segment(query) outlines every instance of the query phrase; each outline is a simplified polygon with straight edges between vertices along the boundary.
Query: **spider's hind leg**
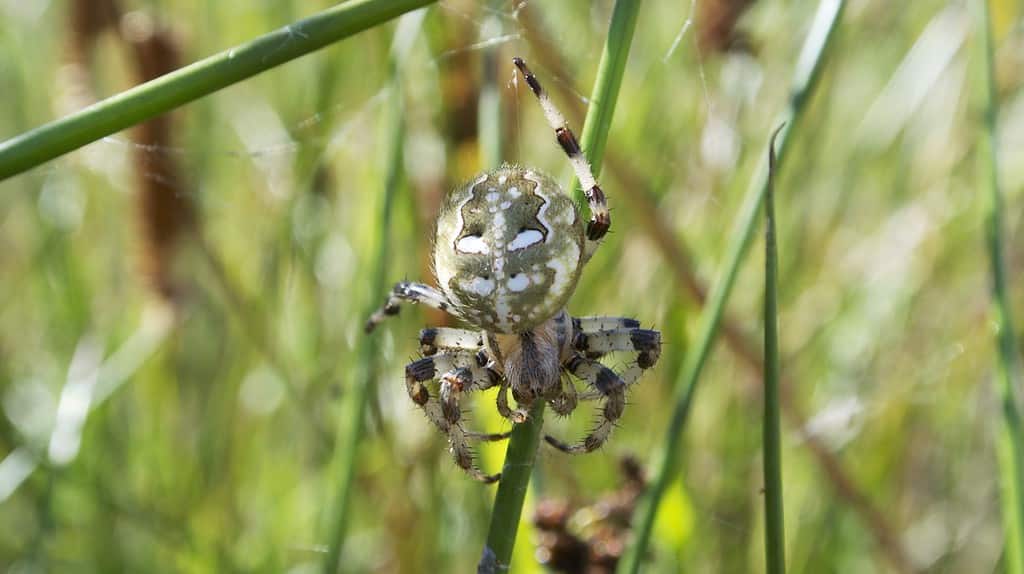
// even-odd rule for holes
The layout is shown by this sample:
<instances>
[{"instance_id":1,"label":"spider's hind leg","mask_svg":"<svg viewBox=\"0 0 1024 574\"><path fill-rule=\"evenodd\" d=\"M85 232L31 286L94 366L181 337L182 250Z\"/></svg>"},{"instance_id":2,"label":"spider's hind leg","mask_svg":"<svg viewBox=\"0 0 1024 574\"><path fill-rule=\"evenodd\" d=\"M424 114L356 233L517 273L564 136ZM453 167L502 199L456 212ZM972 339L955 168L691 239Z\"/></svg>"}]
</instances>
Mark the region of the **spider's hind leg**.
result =
<instances>
[{"instance_id":1,"label":"spider's hind leg","mask_svg":"<svg viewBox=\"0 0 1024 574\"><path fill-rule=\"evenodd\" d=\"M385 304L379 309L373 313L366 323L364 329L366 333L371 332L375 327L389 316L397 315L400 310L400 302L405 301L413 303L419 303L448 312L451 306L444 294L436 289L422 283L398 282L392 289Z\"/></svg>"},{"instance_id":2,"label":"spider's hind leg","mask_svg":"<svg viewBox=\"0 0 1024 574\"><path fill-rule=\"evenodd\" d=\"M406 366L406 388L411 399L422 408L427 417L436 427L447 435L456 464L474 478L482 482L493 483L500 479L500 474L487 475L475 465L473 452L468 441L472 439L493 441L506 439L510 433L478 433L465 430L460 406L461 396L471 391L489 388L498 383L492 372L478 366L474 354L463 352L444 352L435 356L422 358ZM432 396L426 383L439 379L438 394Z\"/></svg>"}]
</instances>

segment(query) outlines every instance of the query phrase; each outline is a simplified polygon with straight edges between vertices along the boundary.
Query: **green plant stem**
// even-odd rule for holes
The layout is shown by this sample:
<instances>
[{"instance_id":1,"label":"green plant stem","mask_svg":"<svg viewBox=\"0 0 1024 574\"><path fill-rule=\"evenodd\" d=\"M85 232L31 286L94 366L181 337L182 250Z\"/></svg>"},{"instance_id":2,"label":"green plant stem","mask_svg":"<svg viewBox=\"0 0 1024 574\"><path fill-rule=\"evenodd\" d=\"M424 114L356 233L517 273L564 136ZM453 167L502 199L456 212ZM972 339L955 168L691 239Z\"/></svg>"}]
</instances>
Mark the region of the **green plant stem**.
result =
<instances>
[{"instance_id":1,"label":"green plant stem","mask_svg":"<svg viewBox=\"0 0 1024 574\"><path fill-rule=\"evenodd\" d=\"M482 165L487 169L494 169L500 166L503 160L505 135L503 127L500 91L498 79L507 62L500 60L501 50L495 47L483 52L481 60L482 72L482 83L479 96L478 113L480 157ZM500 37L503 31L503 23L499 15L505 0L489 0L487 4L490 10L481 27L480 33L483 38Z\"/></svg>"},{"instance_id":2,"label":"green plant stem","mask_svg":"<svg viewBox=\"0 0 1024 574\"><path fill-rule=\"evenodd\" d=\"M404 13L429 4L435 0L353 0L339 5L140 85L99 102L80 111L0 143L0 181L97 140L318 49L394 18Z\"/></svg>"},{"instance_id":3,"label":"green plant stem","mask_svg":"<svg viewBox=\"0 0 1024 574\"><path fill-rule=\"evenodd\" d=\"M328 549L322 566L324 574L335 574L338 569L349 518L351 494L369 401L376 386L375 356L379 353L377 338L372 335L361 337L356 356L356 366L351 388L347 398L345 414L339 419L340 423L336 470L338 474L336 501L328 518L329 530ZM405 132L401 66L420 28L424 13L420 11L402 17L397 27L390 60L390 83L387 106L387 122L385 140L386 173L378 218L378 244L373 262L374 266L370 287L371 302L362 316L369 316L379 302L376 297L385 292L389 251L389 233L391 229L392 206L400 184L403 161L403 143Z\"/></svg>"},{"instance_id":4,"label":"green plant stem","mask_svg":"<svg viewBox=\"0 0 1024 574\"><path fill-rule=\"evenodd\" d=\"M1001 504L1004 527L1006 572L1013 574L1024 574L1024 501L1021 490L1024 485L1024 437L1017 395L1021 381L1016 342L1006 276L1003 237L1003 201L998 178L997 130L998 106L994 72L994 48L988 2L984 0L975 0L979 29L984 55L984 88L985 92L984 133L979 146L981 160L985 163L983 169L984 185L988 190L988 199L985 211L987 243L992 275L992 291L996 342L998 351L996 381L1003 414L997 438L997 456L1000 470Z\"/></svg>"},{"instance_id":5,"label":"green plant stem","mask_svg":"<svg viewBox=\"0 0 1024 574\"><path fill-rule=\"evenodd\" d=\"M582 149L591 165L592 172L596 175L600 174L608 135L619 93L640 7L640 0L620 0L615 3L607 36L595 81L595 86L585 118L580 141ZM584 194L575 176L569 188L578 202L585 202Z\"/></svg>"},{"instance_id":6,"label":"green plant stem","mask_svg":"<svg viewBox=\"0 0 1024 574\"><path fill-rule=\"evenodd\" d=\"M768 180L765 201L766 227L765 291L764 310L764 402L763 425L763 467L765 491L765 545L766 567L768 574L785 574L785 548L782 477L779 392L779 358L777 324L777 258L776 227L774 203L774 182L776 158L774 148L777 130L769 142L769 163Z\"/></svg>"},{"instance_id":7,"label":"green plant stem","mask_svg":"<svg viewBox=\"0 0 1024 574\"><path fill-rule=\"evenodd\" d=\"M496 495L486 543L478 568L479 573L505 572L510 564L522 508L541 435L543 404L533 406L528 422L516 426L510 439L501 478ZM617 0L613 9L610 25L581 139L581 146L595 173L599 172L605 143L607 139L641 0Z\"/></svg>"},{"instance_id":8,"label":"green plant stem","mask_svg":"<svg viewBox=\"0 0 1024 574\"><path fill-rule=\"evenodd\" d=\"M495 498L487 540L478 568L479 574L489 574L507 571L510 564L523 505L541 438L545 406L543 400L538 399L531 408L528 420L515 426L510 437L502 470L502 475Z\"/></svg>"},{"instance_id":9,"label":"green plant stem","mask_svg":"<svg viewBox=\"0 0 1024 574\"><path fill-rule=\"evenodd\" d=\"M698 332L693 345L686 354L673 398L674 408L662 447L656 456L650 485L639 501L633 520L634 537L618 567L618 573L637 573L649 543L659 504L676 472L680 453L679 447L699 378L718 332L725 306L735 282L739 267L749 249L761 205L768 187L767 162L762 161L748 189L736 224L731 234L722 273L712 289L699 321ZM777 122L787 124L778 135L777 161L782 166L788 147L789 135L799 127L807 102L819 79L827 50L835 34L846 0L821 0L796 68L788 107Z\"/></svg>"}]
</instances>

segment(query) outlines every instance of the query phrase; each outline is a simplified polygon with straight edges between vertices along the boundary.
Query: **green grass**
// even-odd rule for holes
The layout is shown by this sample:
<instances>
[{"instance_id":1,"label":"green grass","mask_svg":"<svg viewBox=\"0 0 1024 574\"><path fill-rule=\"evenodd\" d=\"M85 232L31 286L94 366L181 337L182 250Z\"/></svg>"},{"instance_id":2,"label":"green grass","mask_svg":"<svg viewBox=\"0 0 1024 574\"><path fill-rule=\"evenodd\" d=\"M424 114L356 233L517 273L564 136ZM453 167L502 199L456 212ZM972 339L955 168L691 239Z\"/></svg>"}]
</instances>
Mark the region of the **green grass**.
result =
<instances>
[{"instance_id":1,"label":"green grass","mask_svg":"<svg viewBox=\"0 0 1024 574\"><path fill-rule=\"evenodd\" d=\"M370 292L382 294L368 303L365 314L368 318L381 304L388 290L386 281L392 248L389 236L392 229L393 206L402 181L403 145L406 134L404 108L405 93L402 82L403 64L418 35L424 13L414 12L401 18L396 29L390 62L390 83L387 96L387 122L384 141L386 166L382 188L378 218L378 236ZM323 573L328 574L339 572L342 548L350 518L351 502L355 472L360 463L360 447L372 395L377 389L379 370L376 358L380 352L379 335L363 337L356 351L356 371L345 414L340 419L336 467L338 474L337 499L327 519L329 526L328 549L323 562Z\"/></svg>"},{"instance_id":2,"label":"green grass","mask_svg":"<svg viewBox=\"0 0 1024 574\"><path fill-rule=\"evenodd\" d=\"M378 25L410 10L430 4L433 0L355 0L340 5L199 61L61 119L0 143L0 181L87 144L248 78L350 36Z\"/></svg>"},{"instance_id":3,"label":"green grass","mask_svg":"<svg viewBox=\"0 0 1024 574\"><path fill-rule=\"evenodd\" d=\"M1024 573L1024 434L1019 407L1022 380L1019 362L1020 349L1017 344L1006 269L1005 226L1005 204L999 184L997 119L999 106L995 78L994 49L988 0L979 0L974 3L983 55L984 117L984 128L979 147L981 151L983 193L987 192L985 214L985 231L991 270L991 283L996 349L996 380L1002 415L997 436L997 452L1000 472L1001 500L1005 545L1004 563L1007 572L1015 574Z\"/></svg>"},{"instance_id":4,"label":"green grass","mask_svg":"<svg viewBox=\"0 0 1024 574\"><path fill-rule=\"evenodd\" d=\"M782 471L779 390L778 305L777 285L778 281L778 252L776 231L774 178L775 172L775 138L783 126L779 127L769 139L767 188L765 192L765 252L764 351L764 405L762 439L764 480L765 520L765 546L766 570L771 574L782 574L786 571Z\"/></svg>"},{"instance_id":5,"label":"green grass","mask_svg":"<svg viewBox=\"0 0 1024 574\"><path fill-rule=\"evenodd\" d=\"M722 273L715 285L702 312L699 330L692 347L685 356L673 400L674 408L669 426L653 467L654 480L643 496L634 516L635 536L618 570L634 574L640 570L662 497L678 467L679 444L690 413L698 383L718 332L725 306L734 287L740 266L749 248L760 208L769 187L770 180L766 162L762 162L751 183L732 233ZM788 107L779 121L786 124L770 141L778 140L778 166L782 167L791 133L798 130L807 102L822 72L824 59L839 22L844 5L843 1L823 0L805 41L795 72Z\"/></svg>"}]
</instances>

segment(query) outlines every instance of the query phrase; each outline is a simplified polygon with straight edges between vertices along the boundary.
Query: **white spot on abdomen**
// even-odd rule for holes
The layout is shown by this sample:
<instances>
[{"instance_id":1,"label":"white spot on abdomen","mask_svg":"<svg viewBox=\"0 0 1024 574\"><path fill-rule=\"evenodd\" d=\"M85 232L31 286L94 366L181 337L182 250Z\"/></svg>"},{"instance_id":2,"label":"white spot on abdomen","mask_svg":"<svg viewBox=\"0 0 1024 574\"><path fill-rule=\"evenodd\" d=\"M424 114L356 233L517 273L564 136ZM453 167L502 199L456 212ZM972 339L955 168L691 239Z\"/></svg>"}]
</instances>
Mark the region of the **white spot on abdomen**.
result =
<instances>
[{"instance_id":1,"label":"white spot on abdomen","mask_svg":"<svg viewBox=\"0 0 1024 574\"><path fill-rule=\"evenodd\" d=\"M491 279L477 276L472 279L465 287L467 291L474 293L481 296L489 296L494 290L495 286L495 282Z\"/></svg>"},{"instance_id":2,"label":"white spot on abdomen","mask_svg":"<svg viewBox=\"0 0 1024 574\"><path fill-rule=\"evenodd\" d=\"M456 247L457 250L464 253L470 253L487 254L490 252L487 244L481 236L477 235L473 235L464 237L457 242Z\"/></svg>"},{"instance_id":3,"label":"white spot on abdomen","mask_svg":"<svg viewBox=\"0 0 1024 574\"><path fill-rule=\"evenodd\" d=\"M509 245L509 250L512 251L525 248L540 242L543 240L543 236L540 231L533 229L527 229L518 233L517 235Z\"/></svg>"},{"instance_id":4,"label":"white spot on abdomen","mask_svg":"<svg viewBox=\"0 0 1024 574\"><path fill-rule=\"evenodd\" d=\"M509 278L507 284L509 291L518 292L525 290L530 284L530 277L526 274L520 273Z\"/></svg>"}]
</instances>

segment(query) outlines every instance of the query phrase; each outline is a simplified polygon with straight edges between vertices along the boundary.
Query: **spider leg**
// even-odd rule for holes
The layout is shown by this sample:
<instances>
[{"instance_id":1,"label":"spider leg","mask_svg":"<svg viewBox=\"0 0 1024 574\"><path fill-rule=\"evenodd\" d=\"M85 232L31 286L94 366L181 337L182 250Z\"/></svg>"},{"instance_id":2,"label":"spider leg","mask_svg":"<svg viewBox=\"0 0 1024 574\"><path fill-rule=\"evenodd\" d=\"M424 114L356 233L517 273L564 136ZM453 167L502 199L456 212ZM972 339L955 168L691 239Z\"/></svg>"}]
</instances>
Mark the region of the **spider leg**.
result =
<instances>
[{"instance_id":1,"label":"spider leg","mask_svg":"<svg viewBox=\"0 0 1024 574\"><path fill-rule=\"evenodd\" d=\"M559 389L557 394L548 401L556 415L567 416L575 410L578 402L578 396L576 388L572 380L567 377L562 377Z\"/></svg>"},{"instance_id":2,"label":"spider leg","mask_svg":"<svg viewBox=\"0 0 1024 574\"><path fill-rule=\"evenodd\" d=\"M625 395L626 383L615 372L596 361L577 355L567 362L566 367L572 374L585 381L604 398L604 404L598 412L598 423L580 443L569 444L549 435L545 436L545 440L554 447L566 453L577 454L590 452L598 448L606 441L625 408Z\"/></svg>"},{"instance_id":3,"label":"spider leg","mask_svg":"<svg viewBox=\"0 0 1024 574\"><path fill-rule=\"evenodd\" d=\"M575 332L572 343L574 349L589 356L595 354L600 356L612 352L637 352L637 358L634 365L642 371L652 367L660 357L661 349L661 333L655 330L627 327L589 331L581 329ZM634 377L626 382L631 385L638 377Z\"/></svg>"},{"instance_id":4,"label":"spider leg","mask_svg":"<svg viewBox=\"0 0 1024 574\"><path fill-rule=\"evenodd\" d=\"M496 403L497 409L500 415L515 424L519 424L525 422L528 417L527 408L523 405L519 405L519 408L514 410L510 408L508 400L509 383L506 378L501 378L500 387L497 396Z\"/></svg>"},{"instance_id":5,"label":"spider leg","mask_svg":"<svg viewBox=\"0 0 1024 574\"><path fill-rule=\"evenodd\" d=\"M632 319L603 317L574 318L574 327L578 327L573 336L573 348L587 358L595 359L611 352L636 352L636 359L625 369L619 375L628 387L634 384L646 370L654 366L660 357L661 349L661 334L657 331L631 326L639 324ZM600 394L593 391L589 391L581 397L584 401L600 398ZM630 325L612 328L604 328L616 323ZM587 329L594 326L593 330Z\"/></svg>"},{"instance_id":6,"label":"spider leg","mask_svg":"<svg viewBox=\"0 0 1024 574\"><path fill-rule=\"evenodd\" d=\"M535 76L521 58L515 57L513 61L538 99L547 121L554 130L558 142L567 156L586 196L591 216L586 228L586 242L584 256L584 261L589 260L610 227L611 221L605 195L596 180L590 164L582 153L578 142L561 112L557 109Z\"/></svg>"},{"instance_id":7,"label":"spider leg","mask_svg":"<svg viewBox=\"0 0 1024 574\"><path fill-rule=\"evenodd\" d=\"M591 389L579 396L581 400L605 399L600 414L598 424L580 444L569 445L549 436L545 438L547 442L558 449L571 453L589 452L601 446L611 433L625 406L625 391L637 381L644 371L654 366L660 356L661 348L661 336L658 331L639 328L639 323L633 319L610 317L573 318L573 330L572 345L577 354L566 363L565 368L577 377L586 381ZM636 352L636 360L619 374L599 363L594 359L610 352Z\"/></svg>"},{"instance_id":8,"label":"spider leg","mask_svg":"<svg viewBox=\"0 0 1024 574\"><path fill-rule=\"evenodd\" d=\"M574 331L583 331L588 332L609 330L621 328L640 328L640 322L632 318L600 316L590 316L586 317L575 317L572 319Z\"/></svg>"},{"instance_id":9,"label":"spider leg","mask_svg":"<svg viewBox=\"0 0 1024 574\"><path fill-rule=\"evenodd\" d=\"M405 301L424 304L447 312L451 307L444 294L432 287L421 283L399 282L392 289L384 306L373 313L366 323L364 329L366 333L370 332L388 316L397 315L400 309L400 302Z\"/></svg>"},{"instance_id":10,"label":"spider leg","mask_svg":"<svg viewBox=\"0 0 1024 574\"><path fill-rule=\"evenodd\" d=\"M422 408L429 420L448 437L451 452L457 465L474 478L486 483L492 483L500 479L500 474L488 475L475 465L473 452L468 443L470 439L494 441L507 438L510 433L478 433L466 431L462 423L462 413L459 403L463 394L478 389L488 388L496 384L495 373L477 365L475 356L470 353L446 353L417 360L406 366L406 388L411 399ZM443 373L440 377L438 396L432 396L425 383L437 379L438 372Z\"/></svg>"},{"instance_id":11,"label":"spider leg","mask_svg":"<svg viewBox=\"0 0 1024 574\"><path fill-rule=\"evenodd\" d=\"M463 329L439 327L439 328L429 327L421 330L419 335L420 351L425 356L435 355L440 350L450 350L474 352L482 351L484 346L483 336L480 332Z\"/></svg>"}]
</instances>

